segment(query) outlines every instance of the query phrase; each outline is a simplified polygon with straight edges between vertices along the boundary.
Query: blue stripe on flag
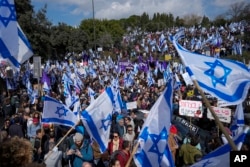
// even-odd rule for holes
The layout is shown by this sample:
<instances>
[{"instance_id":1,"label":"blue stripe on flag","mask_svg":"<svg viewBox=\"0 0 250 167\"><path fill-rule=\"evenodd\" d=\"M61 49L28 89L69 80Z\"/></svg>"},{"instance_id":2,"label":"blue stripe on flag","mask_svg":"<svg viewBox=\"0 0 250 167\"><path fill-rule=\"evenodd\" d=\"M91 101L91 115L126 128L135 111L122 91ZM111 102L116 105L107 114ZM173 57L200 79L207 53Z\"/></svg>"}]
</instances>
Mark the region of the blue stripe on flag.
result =
<instances>
[{"instance_id":1,"label":"blue stripe on flag","mask_svg":"<svg viewBox=\"0 0 250 167\"><path fill-rule=\"evenodd\" d=\"M201 159L206 159L216 157L221 155L222 154L227 153L225 152L229 152L233 149L232 148L229 144L226 144L220 147L215 151L209 154L208 154ZM243 133L235 140L234 141L234 142L236 145L239 144L239 143L244 141L246 134L247 133Z\"/></svg>"},{"instance_id":2,"label":"blue stripe on flag","mask_svg":"<svg viewBox=\"0 0 250 167\"><path fill-rule=\"evenodd\" d=\"M149 164L151 164L149 159L147 155L143 149L139 154L136 154L136 157L139 162L141 165L141 166L146 167L151 167L151 165Z\"/></svg>"},{"instance_id":3,"label":"blue stripe on flag","mask_svg":"<svg viewBox=\"0 0 250 167\"><path fill-rule=\"evenodd\" d=\"M112 91L110 87L107 87L109 88L105 88L107 89L105 90L113 104L114 104L114 97Z\"/></svg>"},{"instance_id":4,"label":"blue stripe on flag","mask_svg":"<svg viewBox=\"0 0 250 167\"><path fill-rule=\"evenodd\" d=\"M223 99L227 99L227 101L231 102L235 102L238 98L239 97L245 97L245 94L247 94L248 87L249 81L241 82L234 93L235 94L229 95L225 94L220 91L221 90L214 89L211 87L210 87L203 83L197 80L198 84L202 87L208 90L209 91L213 92L214 94ZM247 89L244 91L242 91L242 88Z\"/></svg>"},{"instance_id":5,"label":"blue stripe on flag","mask_svg":"<svg viewBox=\"0 0 250 167\"><path fill-rule=\"evenodd\" d=\"M245 121L243 120L237 120L237 124L245 125L243 124L245 124Z\"/></svg>"},{"instance_id":6,"label":"blue stripe on flag","mask_svg":"<svg viewBox=\"0 0 250 167\"><path fill-rule=\"evenodd\" d=\"M194 75L190 68L188 67L186 67L186 70L189 75L190 76L194 76Z\"/></svg>"},{"instance_id":7,"label":"blue stripe on flag","mask_svg":"<svg viewBox=\"0 0 250 167\"><path fill-rule=\"evenodd\" d=\"M44 101L51 101L59 104L63 104L62 103L58 103L60 102L48 96L44 96Z\"/></svg>"},{"instance_id":8,"label":"blue stripe on flag","mask_svg":"<svg viewBox=\"0 0 250 167\"><path fill-rule=\"evenodd\" d=\"M164 94L164 97L170 109L172 109L172 98L167 97L172 94L172 88L173 90L172 85L173 84L168 84L168 87ZM172 82L172 79L170 79L169 82Z\"/></svg>"},{"instance_id":9,"label":"blue stripe on flag","mask_svg":"<svg viewBox=\"0 0 250 167\"><path fill-rule=\"evenodd\" d=\"M18 35L20 38L28 48L32 51L32 48L29 42L20 29L18 27Z\"/></svg>"},{"instance_id":10,"label":"blue stripe on flag","mask_svg":"<svg viewBox=\"0 0 250 167\"><path fill-rule=\"evenodd\" d=\"M98 132L98 128L96 127L95 123L92 118L88 113L88 111L84 110L81 114L84 118L84 119L88 120L87 123L92 133L95 138L96 142L99 144L100 148L103 152L107 150L105 149L107 149L100 136Z\"/></svg>"},{"instance_id":11,"label":"blue stripe on flag","mask_svg":"<svg viewBox=\"0 0 250 167\"><path fill-rule=\"evenodd\" d=\"M76 124L73 122L68 120L64 120L56 118L43 118L42 121L44 123L57 123L66 125L66 124L70 126L74 126Z\"/></svg>"},{"instance_id":12,"label":"blue stripe on flag","mask_svg":"<svg viewBox=\"0 0 250 167\"><path fill-rule=\"evenodd\" d=\"M16 68L19 68L20 67L20 63L13 57L8 49L2 40L1 38L0 40L0 52L2 57L9 60Z\"/></svg>"}]
</instances>

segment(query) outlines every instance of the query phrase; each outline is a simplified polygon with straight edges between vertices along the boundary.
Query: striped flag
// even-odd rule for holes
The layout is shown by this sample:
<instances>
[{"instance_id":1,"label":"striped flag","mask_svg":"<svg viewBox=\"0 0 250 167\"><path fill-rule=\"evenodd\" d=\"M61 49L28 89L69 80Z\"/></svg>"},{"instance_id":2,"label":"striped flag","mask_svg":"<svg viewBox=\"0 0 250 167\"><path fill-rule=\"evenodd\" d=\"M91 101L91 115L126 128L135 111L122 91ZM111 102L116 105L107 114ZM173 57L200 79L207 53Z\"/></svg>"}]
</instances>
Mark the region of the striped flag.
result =
<instances>
[{"instance_id":1,"label":"striped flag","mask_svg":"<svg viewBox=\"0 0 250 167\"><path fill-rule=\"evenodd\" d=\"M173 81L174 80L170 79L165 90L164 91L152 107L140 133L138 141L139 145L137 152L134 157L135 162L138 167L151 167L155 166L168 167L174 167L174 163L172 157L168 144L168 136L171 123L172 111L172 107L173 85Z\"/></svg>"},{"instance_id":2,"label":"striped flag","mask_svg":"<svg viewBox=\"0 0 250 167\"><path fill-rule=\"evenodd\" d=\"M224 144L226 145L223 145L212 152L206 155L198 162L192 165L191 167L229 167L230 165L230 152L232 149L230 145L228 144ZM247 133L249 129L249 127L246 127L239 135L234 138L234 143L237 145L238 149L241 148L242 145L245 139Z\"/></svg>"}]
</instances>

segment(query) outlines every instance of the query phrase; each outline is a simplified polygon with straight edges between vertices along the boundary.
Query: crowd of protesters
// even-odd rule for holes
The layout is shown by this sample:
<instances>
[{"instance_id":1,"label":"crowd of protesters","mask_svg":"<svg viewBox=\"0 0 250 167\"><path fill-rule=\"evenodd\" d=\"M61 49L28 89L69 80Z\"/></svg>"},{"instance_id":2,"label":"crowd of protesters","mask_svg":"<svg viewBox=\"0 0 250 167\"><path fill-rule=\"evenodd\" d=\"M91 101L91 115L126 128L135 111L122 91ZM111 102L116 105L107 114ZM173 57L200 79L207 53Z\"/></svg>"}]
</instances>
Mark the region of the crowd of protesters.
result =
<instances>
[{"instance_id":1,"label":"crowd of protesters","mask_svg":"<svg viewBox=\"0 0 250 167\"><path fill-rule=\"evenodd\" d=\"M21 71L16 80L16 85L15 89L2 89L0 98L1 106L1 116L4 120L0 133L0 166L36 166L59 167L63 166L84 167L96 166L105 167L125 167L130 157L141 129L150 109L161 94L165 88L165 84L159 84L155 82L149 85L147 81L147 74L142 69L137 73L133 79L133 84L125 85L124 76L135 69L127 68L117 75L116 65L111 65L110 59L98 54L94 56L90 53L85 52L83 55L71 56L70 60L60 60L69 63L70 71L74 71L74 67L69 62L79 64L86 62L92 64L97 76L89 75L81 79L83 83L83 86L79 93L81 105L81 110L83 110L90 104L91 99L88 93L89 86L96 92L96 97L103 92L106 87L111 85L112 77L118 77L120 88L121 97L124 104L120 114L114 114L112 120L110 139L106 152L100 152L99 145L91 139L81 122L69 135L65 136L70 128L64 126L52 124L42 124L41 119L43 108L43 101L44 95L48 95L64 103L65 99L63 90L62 77L66 70L57 66L57 61L51 61L49 65L50 67L48 74L51 78L50 91L43 91L42 86L37 79L32 79L32 74L30 77L33 89L38 89L39 93L33 101L28 94L27 89L22 81L26 71ZM217 128L215 122L206 117L206 107L204 107L203 112L204 117L192 119L192 123L207 132L205 141L201 141L200 134L190 131L184 134L174 124L170 127L168 141L172 156L176 166L189 166L200 160L203 156L214 150L224 144L223 135ZM192 100L199 100L203 102L199 97L199 93L194 86L185 84L180 71L173 60L165 61L172 71L178 75L181 81L181 88L174 92L173 107L173 114L186 120L186 116L180 116L178 110L178 102L183 99ZM148 64L148 70L154 71L156 67L157 55ZM242 150L250 150L250 138L248 135L242 147ZM133 109L127 109L125 103L136 101L137 108ZM250 96L244 102L244 111L250 111ZM163 78L163 73L160 69L153 77L155 81ZM147 61L152 58L146 52L144 55L140 55L142 60ZM223 124L227 130L229 135L231 135L230 124ZM209 98L211 105L216 106L216 98ZM172 53L172 49L169 45L167 53ZM232 115L236 107L231 105ZM190 40L188 45L192 48L192 40ZM129 166L135 166L133 159ZM122 60L127 55L122 55ZM72 72L72 77L77 74ZM224 34L224 28L220 31ZM225 41L222 45L227 45ZM192 95L188 94L192 90ZM62 140L58 146L57 143ZM206 50L198 50L202 52Z\"/></svg>"}]
</instances>

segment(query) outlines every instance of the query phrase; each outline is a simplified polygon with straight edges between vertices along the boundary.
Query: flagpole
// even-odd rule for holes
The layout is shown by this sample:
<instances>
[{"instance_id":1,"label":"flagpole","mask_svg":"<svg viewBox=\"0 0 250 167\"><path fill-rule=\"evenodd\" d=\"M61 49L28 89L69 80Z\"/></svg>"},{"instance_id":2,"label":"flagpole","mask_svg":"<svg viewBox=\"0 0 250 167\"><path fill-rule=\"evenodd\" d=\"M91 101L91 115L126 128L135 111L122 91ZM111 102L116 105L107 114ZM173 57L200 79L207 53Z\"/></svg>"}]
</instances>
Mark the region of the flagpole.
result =
<instances>
[{"instance_id":1,"label":"flagpole","mask_svg":"<svg viewBox=\"0 0 250 167\"><path fill-rule=\"evenodd\" d=\"M222 123L220 121L218 117L215 113L208 100L205 95L203 91L200 87L198 83L194 78L193 81L193 82L195 86L198 90L201 95L203 100L204 100L206 106L210 111L212 115L214 118L215 122L218 126L219 128L225 136L228 141L228 142L234 151L238 151L238 150L235 144L231 138L230 137Z\"/></svg>"},{"instance_id":2,"label":"flagpole","mask_svg":"<svg viewBox=\"0 0 250 167\"><path fill-rule=\"evenodd\" d=\"M60 145L63 141L75 128L80 122L80 119L75 125L68 130L68 131L60 140L53 148L52 150ZM54 152L52 151L51 150L45 158L44 158L43 162L45 162L49 156Z\"/></svg>"},{"instance_id":3,"label":"flagpole","mask_svg":"<svg viewBox=\"0 0 250 167\"><path fill-rule=\"evenodd\" d=\"M129 167L133 157L138 148L139 144L139 140L134 147L127 162L125 166L125 167Z\"/></svg>"}]
</instances>

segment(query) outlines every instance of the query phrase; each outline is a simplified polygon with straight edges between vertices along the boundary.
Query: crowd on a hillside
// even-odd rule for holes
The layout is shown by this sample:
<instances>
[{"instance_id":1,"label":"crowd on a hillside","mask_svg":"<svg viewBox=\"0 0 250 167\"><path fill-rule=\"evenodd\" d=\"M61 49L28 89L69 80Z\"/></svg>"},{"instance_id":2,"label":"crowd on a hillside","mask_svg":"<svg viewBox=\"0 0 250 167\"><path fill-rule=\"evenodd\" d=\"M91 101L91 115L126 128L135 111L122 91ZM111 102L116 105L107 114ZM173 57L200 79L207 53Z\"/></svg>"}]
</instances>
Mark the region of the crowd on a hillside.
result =
<instances>
[{"instance_id":1,"label":"crowd on a hillside","mask_svg":"<svg viewBox=\"0 0 250 167\"><path fill-rule=\"evenodd\" d=\"M171 60L163 61L157 60L158 56L152 56L147 53L140 55L139 50L143 47L149 46L148 51L154 47L147 45L154 42L153 34L147 34L144 41L137 46L139 56L142 61L146 63L147 67L138 67L135 62L132 68L127 66L122 67L110 58L105 58L97 54L93 55L86 52L78 56L76 60L73 55L70 60L52 61L44 65L43 70L47 69L47 74L50 78L50 87L49 91L44 89L43 84L38 83L38 79L32 79L32 73L29 77L33 89L38 91L35 97L31 98L28 88L23 80L27 71L31 73L33 66L27 63L25 69L10 79L5 71L1 71L1 77L6 81L7 87L1 92L0 99L1 116L4 120L0 133L0 166L36 166L59 167L63 166L84 167L96 166L125 167L130 157L144 123L152 106L164 90L167 77L165 71L178 74L181 83L178 88L174 91L172 114L187 120L187 117L179 115L179 101L184 99L202 101L197 90L194 86L186 84L181 74L185 71L182 65ZM44 96L48 95L65 104L63 75L69 71L72 80L78 76L82 84L80 90L76 93L80 96L81 110L84 110L91 102L91 98L88 92L91 87L96 93L94 99L103 92L107 86L112 85L112 81L115 77L119 83L119 89L123 103L120 114L113 114L108 148L104 153L100 152L98 143L92 140L81 122L72 132L68 133L69 127L53 124L42 124L41 119L43 108ZM201 134L191 131L182 135L183 131L173 124L170 128L170 133L168 137L169 147L176 166L190 166L201 159L205 155L226 143L225 138L216 126L215 122L206 116L207 108L203 107L203 118L193 118L192 123L207 132L205 141L201 141ZM233 45L225 46L229 44L216 33L219 32L225 37L234 34L230 31L223 35L225 29L222 28L217 31L212 29L204 31L203 35L213 33L210 42L200 45L202 41L210 39L209 37L198 39L198 35L190 35L190 38L182 41L183 45L192 50L203 53L208 46L209 55L217 57L213 53L218 52L210 48L216 45L220 48L220 54L223 47L227 47L231 47L238 41L229 37L227 38ZM161 50L167 44L167 53L172 53L173 49L164 37L161 44L159 44ZM242 145L242 150L250 150L250 134ZM250 111L250 96L248 96L243 105L245 113ZM131 109L125 106L130 102L136 102L136 108ZM209 98L211 105L216 106L216 98ZM224 124L229 135L233 134L229 129L231 124ZM154 81L148 82L149 74L152 74L151 79ZM161 34L158 34L157 43L160 42ZM232 105L232 116L236 108ZM132 36L124 42L131 42ZM244 46L247 50L248 45L245 40ZM135 166L133 159L129 166ZM192 34L193 30L188 30L188 34ZM119 55L120 59L127 55ZM12 86L8 85L10 81L14 84ZM212 45L212 44L216 40L218 44ZM202 31L204 29L200 29L194 32ZM234 53L241 55L239 51ZM79 70L77 73L75 67ZM245 124L249 124L246 120ZM56 144L61 141L59 145Z\"/></svg>"}]
</instances>

